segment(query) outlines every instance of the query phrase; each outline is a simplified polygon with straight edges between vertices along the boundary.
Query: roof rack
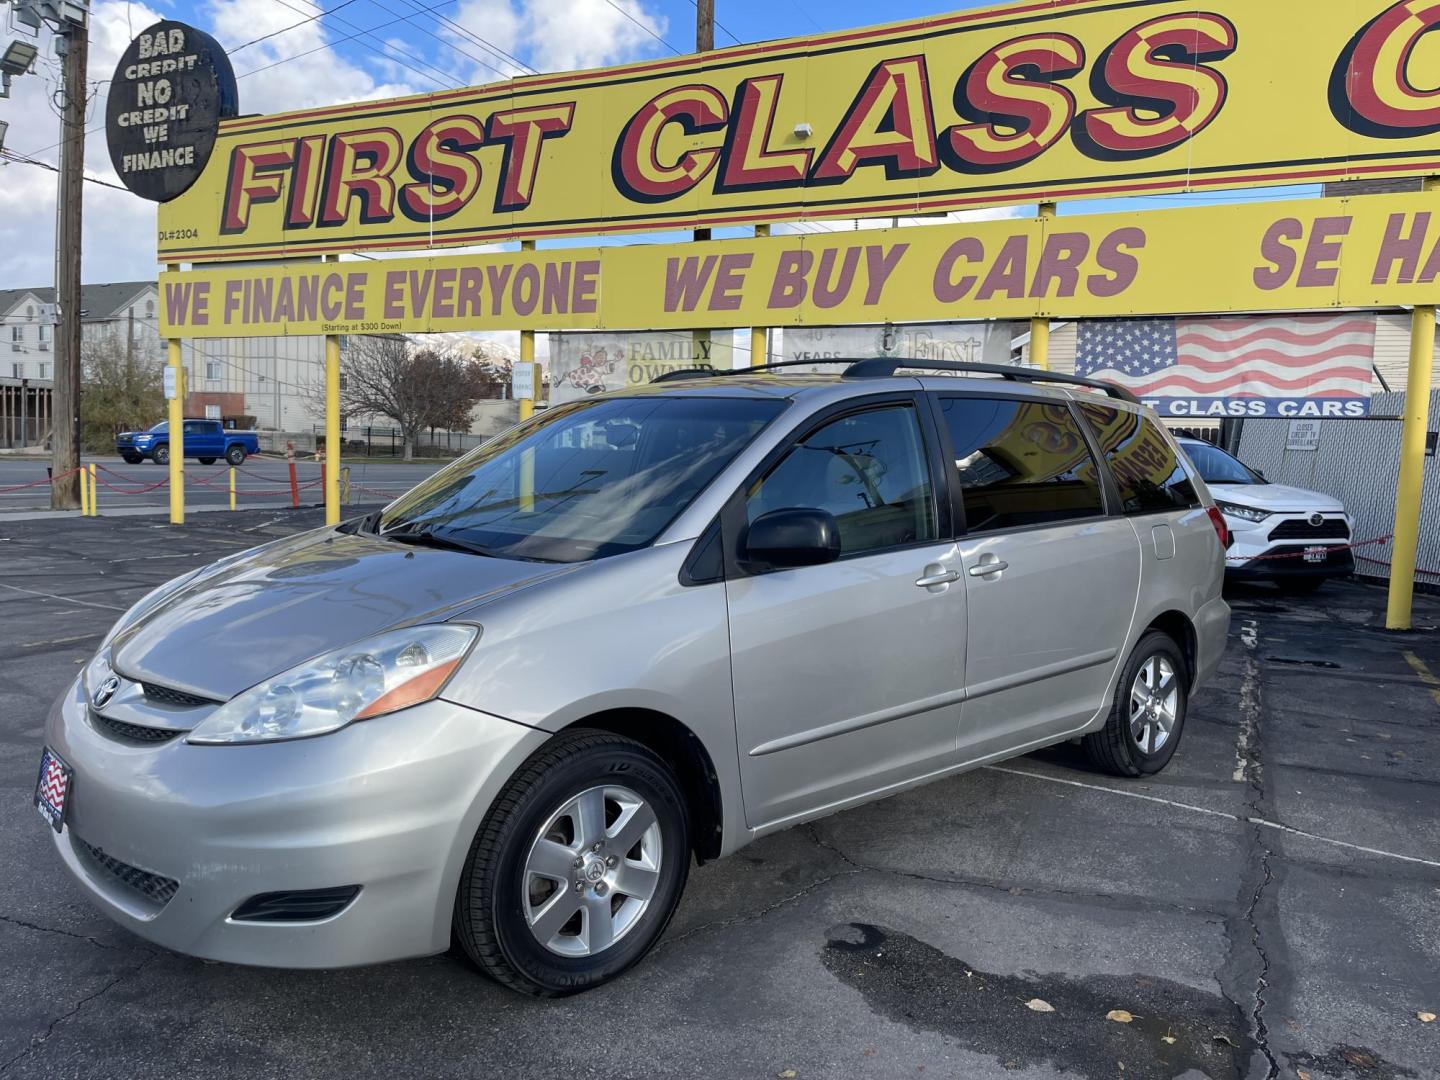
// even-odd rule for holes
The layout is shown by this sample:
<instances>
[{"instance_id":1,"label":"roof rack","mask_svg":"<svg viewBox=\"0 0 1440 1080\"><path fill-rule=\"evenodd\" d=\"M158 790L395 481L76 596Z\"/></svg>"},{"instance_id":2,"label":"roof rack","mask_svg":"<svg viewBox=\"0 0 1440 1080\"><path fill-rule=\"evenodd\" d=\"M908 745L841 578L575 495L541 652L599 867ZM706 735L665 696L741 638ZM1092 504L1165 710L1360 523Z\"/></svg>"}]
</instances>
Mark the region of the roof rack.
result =
<instances>
[{"instance_id":1,"label":"roof rack","mask_svg":"<svg viewBox=\"0 0 1440 1080\"><path fill-rule=\"evenodd\" d=\"M697 367L677 369L662 373L650 380L651 384L697 378L738 376L762 371L795 367L811 367L818 363L847 363L853 365L854 361L847 359L833 361L823 360L779 361L764 364L731 369L719 369L711 367Z\"/></svg>"},{"instance_id":2,"label":"roof rack","mask_svg":"<svg viewBox=\"0 0 1440 1080\"><path fill-rule=\"evenodd\" d=\"M1138 404L1138 400L1131 391L1114 383L1039 369L1003 365L949 361L888 358L878 358L857 361L845 370L845 377L892 377L898 369L915 369L996 376L1008 381L1030 383L1048 383L1089 388L1102 391L1112 398Z\"/></svg>"},{"instance_id":3,"label":"roof rack","mask_svg":"<svg viewBox=\"0 0 1440 1080\"><path fill-rule=\"evenodd\" d=\"M735 376L763 371L800 367L812 367L818 363L848 364L842 375L847 378L880 378L894 376L899 369L913 369L993 376L1009 381L1034 384L1045 383L1082 387L1102 391L1112 398L1136 404L1141 404L1131 391L1114 383L1044 370L1004 365L901 358L870 358L866 359L834 359L775 362L736 369L696 368L678 369L662 373L651 380L651 384L685 379Z\"/></svg>"}]
</instances>

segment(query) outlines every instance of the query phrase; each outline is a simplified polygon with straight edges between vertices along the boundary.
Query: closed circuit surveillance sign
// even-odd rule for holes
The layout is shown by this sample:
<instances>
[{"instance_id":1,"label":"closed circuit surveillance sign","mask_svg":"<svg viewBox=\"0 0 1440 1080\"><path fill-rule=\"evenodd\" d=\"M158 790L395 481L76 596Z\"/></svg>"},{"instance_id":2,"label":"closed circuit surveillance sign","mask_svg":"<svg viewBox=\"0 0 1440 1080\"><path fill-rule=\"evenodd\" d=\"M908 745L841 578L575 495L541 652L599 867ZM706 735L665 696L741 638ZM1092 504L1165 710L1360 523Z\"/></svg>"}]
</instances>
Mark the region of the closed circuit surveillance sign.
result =
<instances>
[{"instance_id":1,"label":"closed circuit surveillance sign","mask_svg":"<svg viewBox=\"0 0 1440 1080\"><path fill-rule=\"evenodd\" d=\"M238 94L232 66L220 45L212 37L185 24L167 20L155 24L139 34L123 53L110 84L106 113L107 142L112 163L125 187L143 198L163 203L184 193L201 174L212 153L222 118L237 115Z\"/></svg>"}]
</instances>

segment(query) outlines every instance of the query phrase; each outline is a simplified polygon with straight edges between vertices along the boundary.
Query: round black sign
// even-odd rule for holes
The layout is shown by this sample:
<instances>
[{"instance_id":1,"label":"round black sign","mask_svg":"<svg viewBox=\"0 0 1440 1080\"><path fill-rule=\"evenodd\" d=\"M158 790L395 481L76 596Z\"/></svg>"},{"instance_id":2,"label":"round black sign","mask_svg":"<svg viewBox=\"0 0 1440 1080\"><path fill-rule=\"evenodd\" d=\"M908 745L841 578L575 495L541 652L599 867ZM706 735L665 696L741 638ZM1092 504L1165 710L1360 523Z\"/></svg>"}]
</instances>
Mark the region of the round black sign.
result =
<instances>
[{"instance_id":1,"label":"round black sign","mask_svg":"<svg viewBox=\"0 0 1440 1080\"><path fill-rule=\"evenodd\" d=\"M238 113L238 92L231 62L214 38L185 24L167 20L156 23L138 35L123 54L109 87L106 115L107 140L111 161L125 186L141 197L163 203L184 193L201 174L213 150L220 120Z\"/></svg>"}]
</instances>

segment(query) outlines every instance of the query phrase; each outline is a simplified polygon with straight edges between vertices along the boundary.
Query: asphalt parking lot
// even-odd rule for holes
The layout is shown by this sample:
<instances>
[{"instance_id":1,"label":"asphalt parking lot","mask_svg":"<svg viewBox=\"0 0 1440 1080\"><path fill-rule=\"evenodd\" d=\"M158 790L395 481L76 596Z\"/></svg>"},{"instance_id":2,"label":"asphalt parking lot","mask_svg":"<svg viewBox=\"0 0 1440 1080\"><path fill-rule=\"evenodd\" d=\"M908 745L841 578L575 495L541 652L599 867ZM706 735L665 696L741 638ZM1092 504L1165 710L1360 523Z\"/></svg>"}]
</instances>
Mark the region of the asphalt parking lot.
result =
<instances>
[{"instance_id":1,"label":"asphalt parking lot","mask_svg":"<svg viewBox=\"0 0 1440 1080\"><path fill-rule=\"evenodd\" d=\"M967 774L761 841L693 874L680 913L655 953L619 982L574 999L532 1002L489 983L456 955L340 972L278 972L199 962L156 949L108 924L66 879L31 801L45 712L119 612L157 583L219 555L318 523L318 510L199 515L181 531L153 519L0 521L0 971L0 1075L7 1077L358 1077L381 1076L720 1078L952 1077L1383 1080L1440 1078L1440 1023L1417 1018L1440 1008L1440 601L1419 597L1416 633L1384 633L1382 590L1343 583L1298 600L1258 587L1235 592L1233 639L1219 679L1193 702L1183 744L1169 772L1149 782L1123 782L1092 772L1068 746Z\"/></svg>"}]
</instances>

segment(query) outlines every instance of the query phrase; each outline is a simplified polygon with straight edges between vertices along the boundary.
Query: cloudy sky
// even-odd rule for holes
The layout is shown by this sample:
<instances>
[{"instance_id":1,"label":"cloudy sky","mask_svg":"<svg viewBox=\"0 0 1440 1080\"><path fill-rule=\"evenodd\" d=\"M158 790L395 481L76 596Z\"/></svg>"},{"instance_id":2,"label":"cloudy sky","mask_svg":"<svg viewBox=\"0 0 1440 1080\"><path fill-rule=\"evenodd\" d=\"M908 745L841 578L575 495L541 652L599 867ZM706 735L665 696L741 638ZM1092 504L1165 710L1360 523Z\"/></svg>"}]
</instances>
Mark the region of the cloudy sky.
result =
<instances>
[{"instance_id":1,"label":"cloudy sky","mask_svg":"<svg viewBox=\"0 0 1440 1080\"><path fill-rule=\"evenodd\" d=\"M161 17L177 19L210 31L230 53L239 79L242 111L261 113L490 82L527 69L550 71L602 65L693 50L695 0L321 0L323 7L301 0L94 0L92 11L86 173L94 181L115 181L103 139L106 84L124 47L136 33ZM857 0L717 0L718 46L893 20L980 5L973 0L903 0L883 7ZM40 164L5 160L0 169L0 288L49 284L52 280L56 174ZM154 205L98 182L85 185L84 279L91 282L148 278L154 276ZM0 119L9 123L5 149L51 166L56 162L59 121L53 105L61 70L46 37L35 73L16 80L10 100L0 100ZM1191 204L1214 199L1174 196L1133 202L1153 207ZM1126 208L1113 200L1104 209Z\"/></svg>"}]
</instances>

